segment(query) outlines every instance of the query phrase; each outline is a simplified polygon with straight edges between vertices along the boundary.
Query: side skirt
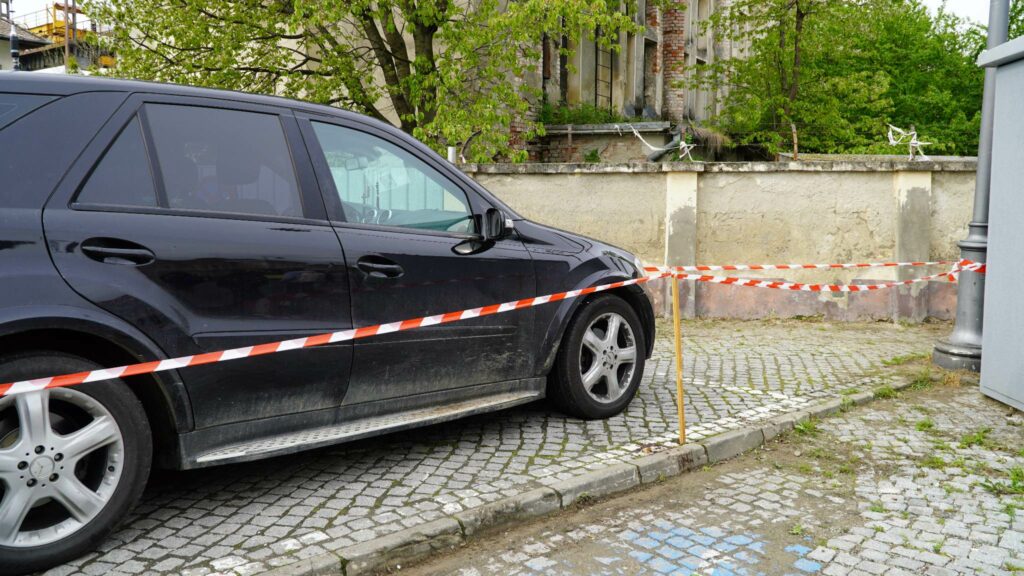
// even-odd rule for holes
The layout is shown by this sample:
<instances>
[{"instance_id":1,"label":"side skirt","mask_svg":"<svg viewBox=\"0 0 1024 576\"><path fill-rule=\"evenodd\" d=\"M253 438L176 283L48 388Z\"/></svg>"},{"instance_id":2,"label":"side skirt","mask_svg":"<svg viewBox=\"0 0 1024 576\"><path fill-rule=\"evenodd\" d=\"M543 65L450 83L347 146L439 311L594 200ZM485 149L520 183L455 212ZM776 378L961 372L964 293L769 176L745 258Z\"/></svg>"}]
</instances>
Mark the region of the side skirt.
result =
<instances>
[{"instance_id":1,"label":"side skirt","mask_svg":"<svg viewBox=\"0 0 1024 576\"><path fill-rule=\"evenodd\" d=\"M184 456L179 468L188 469L255 460L307 450L499 410L541 399L545 393L546 378L531 378L373 402L209 428L180 436L181 452Z\"/></svg>"}]
</instances>

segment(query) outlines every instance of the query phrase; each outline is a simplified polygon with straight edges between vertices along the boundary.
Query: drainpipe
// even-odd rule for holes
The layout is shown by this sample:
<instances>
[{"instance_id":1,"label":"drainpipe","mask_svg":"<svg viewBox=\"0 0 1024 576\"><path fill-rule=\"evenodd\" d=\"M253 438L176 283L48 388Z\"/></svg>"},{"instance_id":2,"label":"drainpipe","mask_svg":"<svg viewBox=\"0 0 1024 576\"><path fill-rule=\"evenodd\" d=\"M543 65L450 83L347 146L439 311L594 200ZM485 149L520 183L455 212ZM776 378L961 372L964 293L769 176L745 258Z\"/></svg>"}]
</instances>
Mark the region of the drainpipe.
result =
<instances>
[{"instance_id":1,"label":"drainpipe","mask_svg":"<svg viewBox=\"0 0 1024 576\"><path fill-rule=\"evenodd\" d=\"M936 343L933 353L933 361L942 368L980 371L981 365L984 296L984 275L973 272L962 272L959 279L955 327L949 337ZM961 257L975 262L986 262L992 145L994 124L995 68L986 68L977 168L977 174L973 213L967 238L957 243L961 250ZM991 49L1008 41L1009 9L1010 0L990 0L987 48Z\"/></svg>"}]
</instances>

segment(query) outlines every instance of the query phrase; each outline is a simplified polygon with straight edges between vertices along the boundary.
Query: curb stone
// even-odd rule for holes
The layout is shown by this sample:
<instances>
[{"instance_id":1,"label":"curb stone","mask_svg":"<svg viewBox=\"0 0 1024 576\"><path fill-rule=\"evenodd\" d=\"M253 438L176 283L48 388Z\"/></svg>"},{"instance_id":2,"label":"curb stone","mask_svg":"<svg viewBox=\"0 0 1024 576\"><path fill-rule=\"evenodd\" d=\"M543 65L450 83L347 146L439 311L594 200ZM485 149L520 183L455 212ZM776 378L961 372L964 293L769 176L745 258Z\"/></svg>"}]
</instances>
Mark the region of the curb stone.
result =
<instances>
[{"instance_id":1,"label":"curb stone","mask_svg":"<svg viewBox=\"0 0 1024 576\"><path fill-rule=\"evenodd\" d=\"M322 576L344 574L344 565L341 559L337 556L333 554L322 554L316 556L305 558L294 563L290 564L261 573L261 576Z\"/></svg>"},{"instance_id":2,"label":"curb stone","mask_svg":"<svg viewBox=\"0 0 1024 576\"><path fill-rule=\"evenodd\" d=\"M858 406L866 404L874 399L874 394L871 392L860 392L847 396L853 403L853 404Z\"/></svg>"},{"instance_id":3,"label":"curb stone","mask_svg":"<svg viewBox=\"0 0 1024 576\"><path fill-rule=\"evenodd\" d=\"M813 418L819 418L840 412L843 405L842 398L833 398L810 407L808 414Z\"/></svg>"},{"instance_id":4,"label":"curb stone","mask_svg":"<svg viewBox=\"0 0 1024 576\"><path fill-rule=\"evenodd\" d=\"M772 418L765 422L761 429L765 443L780 435L793 430L795 427L796 423L804 421L810 417L808 412L796 412L780 415Z\"/></svg>"},{"instance_id":5,"label":"curb stone","mask_svg":"<svg viewBox=\"0 0 1024 576\"><path fill-rule=\"evenodd\" d=\"M365 542L340 549L337 553L344 561L344 575L349 576L372 573L388 564L422 558L437 550L456 546L464 541L462 527L455 518L445 517Z\"/></svg>"},{"instance_id":6,"label":"curb stone","mask_svg":"<svg viewBox=\"0 0 1024 576\"><path fill-rule=\"evenodd\" d=\"M764 444L765 438L760 428L751 428L747 427L727 432L706 439L703 444L707 452L708 462L712 464L728 459L753 449Z\"/></svg>"},{"instance_id":7,"label":"curb stone","mask_svg":"<svg viewBox=\"0 0 1024 576\"><path fill-rule=\"evenodd\" d=\"M461 524L463 537L467 538L483 529L495 527L518 520L543 516L561 509L561 498L557 491L547 487L543 487L520 494L491 503L457 513L454 517Z\"/></svg>"},{"instance_id":8,"label":"curb stone","mask_svg":"<svg viewBox=\"0 0 1024 576\"><path fill-rule=\"evenodd\" d=\"M559 494L562 508L568 507L585 495L591 498L604 496L624 491L640 485L640 476L638 467L634 464L617 464L554 483L549 487Z\"/></svg>"},{"instance_id":9,"label":"curb stone","mask_svg":"<svg viewBox=\"0 0 1024 576\"><path fill-rule=\"evenodd\" d=\"M614 465L478 507L362 543L339 549L336 553L328 553L303 559L292 564L260 573L260 576L310 576L333 575L356 576L368 574L392 565L422 560L439 550L467 543L471 536L482 531L518 521L542 517L569 507L584 494L593 497L609 496L731 458L756 448L794 428L796 423L839 412L844 398L833 398L794 412L773 417L755 427L748 427L726 432L695 443L678 446L624 463ZM875 399L875 392L854 393L846 397L856 405L863 405ZM901 390L910 386L908 382L903 385L892 384L892 389Z\"/></svg>"},{"instance_id":10,"label":"curb stone","mask_svg":"<svg viewBox=\"0 0 1024 576\"><path fill-rule=\"evenodd\" d=\"M665 451L646 456L632 462L639 469L641 484L646 485L673 476L700 468L707 463L707 453L704 445L697 443L673 447Z\"/></svg>"}]
</instances>

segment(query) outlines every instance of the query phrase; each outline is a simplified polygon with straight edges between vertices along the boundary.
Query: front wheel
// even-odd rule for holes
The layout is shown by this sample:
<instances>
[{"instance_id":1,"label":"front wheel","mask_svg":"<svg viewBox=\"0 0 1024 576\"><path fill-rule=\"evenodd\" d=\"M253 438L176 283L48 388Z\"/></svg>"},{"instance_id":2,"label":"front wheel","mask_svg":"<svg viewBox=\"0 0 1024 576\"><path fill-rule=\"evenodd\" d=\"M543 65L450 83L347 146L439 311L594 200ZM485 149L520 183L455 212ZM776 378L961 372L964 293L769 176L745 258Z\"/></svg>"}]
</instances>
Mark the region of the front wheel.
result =
<instances>
[{"instance_id":1,"label":"front wheel","mask_svg":"<svg viewBox=\"0 0 1024 576\"><path fill-rule=\"evenodd\" d=\"M23 574L48 568L70 560L93 549L113 529L140 497L150 470L152 442L144 408L121 380L111 380L64 388L47 389L0 397L0 574ZM99 368L83 358L57 353L40 352L0 358L0 382L16 381L51 374L75 373Z\"/></svg>"},{"instance_id":2,"label":"front wheel","mask_svg":"<svg viewBox=\"0 0 1024 576\"><path fill-rule=\"evenodd\" d=\"M601 419L617 415L626 408L635 395L644 371L646 345L640 320L631 306L619 297L609 294L603 294L582 304L566 329L548 384L548 396L559 409L568 414L586 419Z\"/></svg>"}]
</instances>

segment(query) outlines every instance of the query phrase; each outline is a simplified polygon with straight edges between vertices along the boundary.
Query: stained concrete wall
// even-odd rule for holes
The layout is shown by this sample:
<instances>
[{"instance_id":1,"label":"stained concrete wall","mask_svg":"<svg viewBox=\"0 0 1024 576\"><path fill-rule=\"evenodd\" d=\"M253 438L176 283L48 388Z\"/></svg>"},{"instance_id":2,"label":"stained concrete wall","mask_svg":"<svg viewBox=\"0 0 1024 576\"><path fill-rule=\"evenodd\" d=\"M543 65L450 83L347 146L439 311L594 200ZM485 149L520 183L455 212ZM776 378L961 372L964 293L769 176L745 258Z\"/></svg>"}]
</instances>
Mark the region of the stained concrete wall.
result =
<instances>
[{"instance_id":1,"label":"stained concrete wall","mask_svg":"<svg viewBox=\"0 0 1024 576\"><path fill-rule=\"evenodd\" d=\"M892 179L891 175L874 172L853 173L835 172L776 172L770 173L731 172L701 174L698 189L698 260L702 262L778 262L781 256L788 262L809 262L824 258L829 261L843 262L855 259L885 259L892 254L895 240L895 205L892 199Z\"/></svg>"},{"instance_id":2,"label":"stained concrete wall","mask_svg":"<svg viewBox=\"0 0 1024 576\"><path fill-rule=\"evenodd\" d=\"M660 262L664 259L665 201L665 174L585 173L563 174L553 178L547 174L480 174L475 177L485 187L496 194L524 216L538 222L606 241L629 249L646 262Z\"/></svg>"},{"instance_id":3,"label":"stained concrete wall","mask_svg":"<svg viewBox=\"0 0 1024 576\"><path fill-rule=\"evenodd\" d=\"M975 173L972 171L936 172L932 174L932 192L931 213L932 225L930 229L930 252L934 257L944 259L954 259L958 257L959 251L956 244L966 236L966 228L972 211L975 186Z\"/></svg>"},{"instance_id":4,"label":"stained concrete wall","mask_svg":"<svg viewBox=\"0 0 1024 576\"><path fill-rule=\"evenodd\" d=\"M600 164L467 165L464 170L530 219L597 238L633 251L647 263L676 265L697 264L786 263L956 259L956 242L965 236L973 199L975 162L968 159L938 162L868 162ZM955 311L955 292L950 285L931 284L861 295L794 293L703 284L687 286L684 307L690 316L746 318L773 316L822 315L836 319L889 318L919 320L929 316L947 318ZM743 275L818 283L870 283L911 277L939 270L860 269L854 270L747 273Z\"/></svg>"}]
</instances>

